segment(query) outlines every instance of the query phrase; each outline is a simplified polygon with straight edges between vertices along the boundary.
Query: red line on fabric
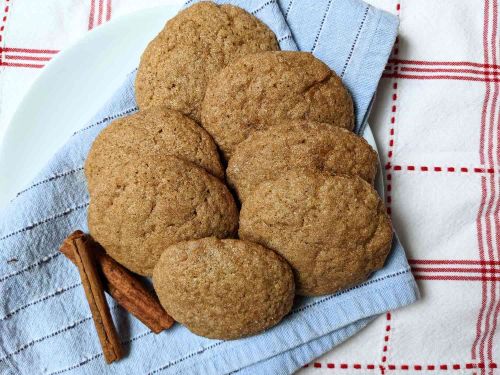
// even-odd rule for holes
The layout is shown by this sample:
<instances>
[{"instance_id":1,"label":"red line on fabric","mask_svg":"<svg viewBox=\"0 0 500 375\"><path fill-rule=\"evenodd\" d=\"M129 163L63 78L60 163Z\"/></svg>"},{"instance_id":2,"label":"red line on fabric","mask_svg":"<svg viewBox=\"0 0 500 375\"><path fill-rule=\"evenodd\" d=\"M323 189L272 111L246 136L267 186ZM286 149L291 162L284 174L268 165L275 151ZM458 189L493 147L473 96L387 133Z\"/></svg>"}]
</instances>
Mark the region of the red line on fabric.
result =
<instances>
[{"instance_id":1,"label":"red line on fabric","mask_svg":"<svg viewBox=\"0 0 500 375\"><path fill-rule=\"evenodd\" d=\"M434 68L434 69L425 68L405 67L401 67L399 71L416 72L439 73L463 73L467 74L467 73L487 76L491 75L493 76L500 75L500 71L483 70L465 69L446 69L442 68L438 69Z\"/></svg>"},{"instance_id":2,"label":"red line on fabric","mask_svg":"<svg viewBox=\"0 0 500 375\"><path fill-rule=\"evenodd\" d=\"M11 55L5 55L6 60L7 59L14 60L20 60L39 61L50 61L52 57L33 56L29 56Z\"/></svg>"},{"instance_id":3,"label":"red line on fabric","mask_svg":"<svg viewBox=\"0 0 500 375\"><path fill-rule=\"evenodd\" d=\"M390 163L392 159L394 154L395 142L395 134L396 116L397 108L398 90L398 86L397 79L394 79L392 86L393 91L391 95L392 103L391 107L392 115L390 119L389 140L389 145L387 157L388 157L388 163ZM392 186L392 182L391 174L386 170L386 209L388 214L391 215L391 207L392 199L391 194ZM396 37L394 46L393 51L393 56L397 56L399 51L399 37ZM398 0L396 7L398 18L400 14L400 4ZM397 66L394 66L394 72L397 73ZM385 370L381 369L382 375Z\"/></svg>"},{"instance_id":4,"label":"red line on fabric","mask_svg":"<svg viewBox=\"0 0 500 375\"><path fill-rule=\"evenodd\" d=\"M477 281L488 282L486 281L496 282L500 281L500 277L488 276L470 276L448 275L414 275L415 278L419 280L430 280L453 281Z\"/></svg>"},{"instance_id":5,"label":"red line on fabric","mask_svg":"<svg viewBox=\"0 0 500 375\"><path fill-rule=\"evenodd\" d=\"M4 36L3 34L5 29L5 25L7 20L7 16L9 11L9 5L6 5L4 9L4 15L2 19L2 24L0 30L0 44L1 42L5 42L4 40ZM2 62L2 52L0 49L0 65ZM6 0L6 1L8 4L10 0Z\"/></svg>"},{"instance_id":6,"label":"red line on fabric","mask_svg":"<svg viewBox=\"0 0 500 375\"><path fill-rule=\"evenodd\" d=\"M485 261L484 254L483 239L482 224L482 215L486 202L486 198L487 194L486 189L486 177L481 177L482 195L481 199L480 206L476 220L476 227L478 242L480 261L483 262ZM477 360L477 346L478 346L482 331L482 322L484 314L486 308L487 292L486 285L483 281L482 286L482 298L481 305L476 323L476 335L472 345L471 352L471 356L473 360Z\"/></svg>"},{"instance_id":7,"label":"red line on fabric","mask_svg":"<svg viewBox=\"0 0 500 375\"><path fill-rule=\"evenodd\" d=\"M465 259L457 260L453 259L447 260L424 259L410 259L407 261L411 264L435 264L439 265L448 264L453 264L476 265L500 265L500 261L491 261L469 260L463 260Z\"/></svg>"},{"instance_id":8,"label":"red line on fabric","mask_svg":"<svg viewBox=\"0 0 500 375\"><path fill-rule=\"evenodd\" d=\"M490 260L494 260L495 256L494 255L492 240L492 228L491 215L496 195L496 191L494 182L494 178L490 177L489 180L489 187L490 195L485 214L486 241L488 257ZM490 296L486 313L485 322L485 329L479 343L480 358L483 362L485 359L485 352L486 338L490 335L492 322L491 322L494 310L494 306L496 299L496 286L494 283L490 283ZM493 153L493 129L491 120L488 127L488 145L487 149L489 162L493 161L492 151ZM491 108L490 112L490 121L491 117Z\"/></svg>"},{"instance_id":9,"label":"red line on fabric","mask_svg":"<svg viewBox=\"0 0 500 375\"><path fill-rule=\"evenodd\" d=\"M500 82L500 78L487 78L489 77L484 78L464 76L442 75L436 75L432 76L428 75L427 76L423 75L399 74L392 73L388 74L383 73L382 78L395 78L404 79L427 80L457 80L461 81L482 82Z\"/></svg>"},{"instance_id":10,"label":"red line on fabric","mask_svg":"<svg viewBox=\"0 0 500 375\"><path fill-rule=\"evenodd\" d=\"M12 67L16 67L35 68L43 68L44 66L45 65L31 64L13 63L3 62L5 61L0 61L0 66Z\"/></svg>"},{"instance_id":11,"label":"red line on fabric","mask_svg":"<svg viewBox=\"0 0 500 375\"><path fill-rule=\"evenodd\" d=\"M398 365L392 364L388 364L386 370L394 371L397 370L402 370L406 371L413 370L420 371L424 369L433 371L439 368L440 370L453 371L464 369L473 369L477 368L482 369L486 368L493 369L498 368L498 364L494 362L484 363L475 363L470 362L461 364L460 363L446 364L404 364ZM339 368L343 369L372 370L379 369L379 366L372 364L368 364L364 365L360 363L355 363L351 364L345 363L333 363L329 362L325 363L317 362L312 363L313 368L323 368L334 369ZM309 367L309 365L307 364L302 367Z\"/></svg>"},{"instance_id":12,"label":"red line on fabric","mask_svg":"<svg viewBox=\"0 0 500 375\"><path fill-rule=\"evenodd\" d=\"M489 164L493 164L494 130L494 117L498 95L498 83L494 81L494 90L490 107L491 83L486 81L486 90L481 117L481 137L480 148L482 165L487 158ZM479 337L479 352L481 361L485 361L485 346L487 338L495 334L491 330L495 320L495 311L494 307L497 298L496 293L496 285L490 282L490 299L486 298L486 306L482 310L486 310L484 317L484 330ZM489 260L494 260L495 256L493 248L492 237L492 229L491 214L497 195L494 178L490 175L489 182L489 197L484 215L486 234L486 247ZM484 7L484 18L483 39L484 59L486 64L490 63L489 57L488 40L490 18L490 1L486 0ZM493 5L491 45L492 44L491 62L496 66L496 30L498 13L495 4L497 0L492 0ZM488 291L487 284L483 283L483 296L488 296ZM490 111L487 127L485 127L488 108ZM483 180L486 194L488 196L487 182ZM477 340L474 341L476 352L477 350ZM487 136L486 152L485 154L486 132ZM481 374L486 373L482 369ZM490 353L487 352L488 359ZM482 321L480 327L482 329Z\"/></svg>"},{"instance_id":13,"label":"red line on fabric","mask_svg":"<svg viewBox=\"0 0 500 375\"><path fill-rule=\"evenodd\" d=\"M489 134L488 138L489 142L488 147L488 160L490 165L494 165L493 152L494 126L494 118L498 96L498 86L497 82L494 86L494 90L491 107L490 113L489 124ZM496 62L496 47L492 47L492 57L494 62ZM496 30L495 13L493 19L494 34L496 34ZM492 196L492 201L495 193L493 190ZM494 5L497 0L493 0ZM492 185L492 186L494 190L494 185ZM493 204L493 200L491 203L491 205ZM491 257L493 254L490 254Z\"/></svg>"},{"instance_id":14,"label":"red line on fabric","mask_svg":"<svg viewBox=\"0 0 500 375\"><path fill-rule=\"evenodd\" d=\"M31 49L21 48L7 47L3 47L2 50L6 52L14 52L33 53L37 53L52 54L56 54L61 51L57 50L43 49Z\"/></svg>"},{"instance_id":15,"label":"red line on fabric","mask_svg":"<svg viewBox=\"0 0 500 375\"><path fill-rule=\"evenodd\" d=\"M498 317L500 314L500 298L497 298L496 307L493 313L494 315L493 322L493 326L491 332L492 332L488 340L487 353L487 358L493 358L493 344L494 338L497 332L498 321ZM495 219L496 241L496 246L497 252L500 256L500 223ZM497 204L494 215L496 218L500 217L500 205L497 200ZM500 134L500 113L499 111L498 120L497 130ZM490 375L494 374L491 370Z\"/></svg>"},{"instance_id":16,"label":"red line on fabric","mask_svg":"<svg viewBox=\"0 0 500 375\"><path fill-rule=\"evenodd\" d=\"M494 178L490 178L490 197L485 215L486 227L486 235L488 255L489 259L493 260L495 259L492 240L492 229L491 214L493 209L493 205L496 197L496 191L494 183ZM484 334L480 342L480 351L483 360L486 341L491 332L490 324L494 324L490 321L493 319L494 306L497 298L496 293L496 285L492 283L490 285L490 301L486 316L486 325ZM491 125L490 128L489 134L488 157L491 162L492 161L493 141L493 130Z\"/></svg>"},{"instance_id":17,"label":"red line on fabric","mask_svg":"<svg viewBox=\"0 0 500 375\"><path fill-rule=\"evenodd\" d=\"M97 24L100 25L102 24L103 8L103 0L99 0L98 11L98 19Z\"/></svg>"},{"instance_id":18,"label":"red line on fabric","mask_svg":"<svg viewBox=\"0 0 500 375\"><path fill-rule=\"evenodd\" d=\"M89 30L93 29L94 25L95 9L95 0L90 0L90 10L89 15L88 30Z\"/></svg>"},{"instance_id":19,"label":"red line on fabric","mask_svg":"<svg viewBox=\"0 0 500 375\"><path fill-rule=\"evenodd\" d=\"M500 268L497 269L493 268L489 269L485 268L459 268L453 267L449 268L437 267L432 268L416 267L412 267L412 272L447 272L470 273L493 274L498 273L500 276Z\"/></svg>"},{"instance_id":20,"label":"red line on fabric","mask_svg":"<svg viewBox=\"0 0 500 375\"><path fill-rule=\"evenodd\" d=\"M386 366L390 336L391 326L391 320L392 318L391 313L390 311L386 313L386 322L384 339L384 343L382 352L381 363L379 367L382 375L384 374L387 366Z\"/></svg>"},{"instance_id":21,"label":"red line on fabric","mask_svg":"<svg viewBox=\"0 0 500 375\"><path fill-rule=\"evenodd\" d=\"M112 0L107 0L107 8L106 17L106 21L109 21L111 19L112 9Z\"/></svg>"},{"instance_id":22,"label":"red line on fabric","mask_svg":"<svg viewBox=\"0 0 500 375\"><path fill-rule=\"evenodd\" d=\"M486 357L488 361L492 361L493 355L493 340L496 333L496 329L498 321L498 316L500 309L500 299L497 295L496 285L491 282L491 296L492 294L491 317L492 322L490 332L485 335L484 340L487 346ZM494 134L495 128L495 111L498 111L497 102L499 95L499 83L495 82L494 85L493 101L491 107L490 116L491 142L489 148L489 154L492 165L494 161L494 155L499 159L500 151L500 146L497 142L497 147L494 154L493 150L494 139L500 137L500 121L496 128L497 131L496 138ZM493 15L492 24L491 49L492 62L495 66L497 62L497 41L498 19L498 0L493 0ZM495 246L493 243L493 239L490 233L490 243L492 256L489 259L500 258L500 248L497 247L500 243L499 233L500 225L499 220L495 220L490 224L491 228L495 225ZM493 175L490 178L490 188L493 192L491 206L492 211L496 199L496 205L493 216L498 219L498 214L500 207L499 192L496 188L496 184ZM487 214L487 218L491 223L491 216ZM490 375L494 374L492 369L487 373ZM496 244L496 255L494 251Z\"/></svg>"},{"instance_id":23,"label":"red line on fabric","mask_svg":"<svg viewBox=\"0 0 500 375\"><path fill-rule=\"evenodd\" d=\"M427 166L405 165L392 165L388 163L385 167L386 170L401 171L407 171L436 172L440 172L444 171L452 173L456 172L467 173L487 174L491 174L500 173L500 167L496 171L495 168L463 167L439 166Z\"/></svg>"},{"instance_id":24,"label":"red line on fabric","mask_svg":"<svg viewBox=\"0 0 500 375\"><path fill-rule=\"evenodd\" d=\"M485 68L500 69L500 65L496 65L480 63L475 62L463 61L429 61L415 60L411 60L395 59L393 58L388 60L389 63L398 64L416 65L427 66L437 66L441 65L446 66L465 66L470 67Z\"/></svg>"}]
</instances>

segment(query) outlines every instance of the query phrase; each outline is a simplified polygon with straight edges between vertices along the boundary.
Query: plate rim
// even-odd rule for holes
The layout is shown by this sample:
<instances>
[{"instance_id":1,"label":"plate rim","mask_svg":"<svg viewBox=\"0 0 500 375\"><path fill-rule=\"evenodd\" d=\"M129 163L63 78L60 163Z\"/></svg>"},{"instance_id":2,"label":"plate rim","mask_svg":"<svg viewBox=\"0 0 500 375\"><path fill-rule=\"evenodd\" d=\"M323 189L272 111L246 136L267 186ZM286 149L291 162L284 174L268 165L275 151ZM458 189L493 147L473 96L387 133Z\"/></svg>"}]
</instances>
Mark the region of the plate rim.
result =
<instances>
[{"instance_id":1,"label":"plate rim","mask_svg":"<svg viewBox=\"0 0 500 375\"><path fill-rule=\"evenodd\" d=\"M127 25L140 22L142 18L150 17L156 20L163 16L163 24L180 10L183 4L183 0L173 0L169 3L153 6L120 16L86 33L80 38L65 48L51 59L40 73L34 80L19 102L7 124L0 135L0 173L2 177L0 181L0 210L4 209L16 195L20 191L36 178L38 174L58 150L70 138L72 133L85 124L98 111L98 107L105 104L105 100L91 107L96 107L91 116L80 120L77 128L69 128L63 141L59 142L48 150L42 141L37 150L44 154L43 161L37 162L32 154L30 160L36 164L37 169L28 167L29 162L24 155L27 149L24 145L27 143L33 145L37 140L31 131L35 126L40 124L43 119L35 124L25 124L24 118L32 118L37 115L26 115L27 112L35 111L34 102L43 96L50 95L51 86L47 84L50 79L57 76L60 70L74 70L74 63L72 61L81 50L93 45L97 48L102 47L111 36L113 41L118 30L123 30ZM130 71L126 71L117 78L113 90L118 88L120 84ZM148 35L159 32L160 30L151 30L140 35ZM49 133L49 137L60 130L61 126L55 126L55 130ZM172 13L167 18L162 15ZM86 103L93 103L92 99ZM58 111L54 106L53 110ZM79 94L80 98L84 94ZM73 69L69 69L71 65Z\"/></svg>"}]
</instances>

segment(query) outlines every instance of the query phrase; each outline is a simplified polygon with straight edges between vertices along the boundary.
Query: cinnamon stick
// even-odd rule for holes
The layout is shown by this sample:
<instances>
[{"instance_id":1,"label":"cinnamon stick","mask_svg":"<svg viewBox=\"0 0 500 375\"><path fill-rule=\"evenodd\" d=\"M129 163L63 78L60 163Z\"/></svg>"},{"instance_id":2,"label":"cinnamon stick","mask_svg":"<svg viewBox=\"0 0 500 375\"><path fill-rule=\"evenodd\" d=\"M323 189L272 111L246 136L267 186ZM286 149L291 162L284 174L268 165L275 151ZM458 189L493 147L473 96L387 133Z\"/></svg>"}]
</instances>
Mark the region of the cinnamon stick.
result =
<instances>
[{"instance_id":1,"label":"cinnamon stick","mask_svg":"<svg viewBox=\"0 0 500 375\"><path fill-rule=\"evenodd\" d=\"M150 329L155 333L159 333L164 330L169 328L173 325L174 321L163 308L159 302L158 298L142 283L140 279L105 253L103 249L96 243L89 238L87 245L94 255L104 279L104 288L115 300L119 304L137 318ZM75 259L73 258L70 244L73 239L78 238L85 238L85 234L80 231L75 231L64 241L60 249L63 254L75 264Z\"/></svg>"},{"instance_id":2,"label":"cinnamon stick","mask_svg":"<svg viewBox=\"0 0 500 375\"><path fill-rule=\"evenodd\" d=\"M104 356L107 363L111 363L121 358L123 354L120 342L110 313L109 307L105 298L103 286L101 282L96 263L92 253L89 250L85 243L85 237L72 238L70 242L74 259L79 271L83 286L93 318L96 329L103 351Z\"/></svg>"}]
</instances>

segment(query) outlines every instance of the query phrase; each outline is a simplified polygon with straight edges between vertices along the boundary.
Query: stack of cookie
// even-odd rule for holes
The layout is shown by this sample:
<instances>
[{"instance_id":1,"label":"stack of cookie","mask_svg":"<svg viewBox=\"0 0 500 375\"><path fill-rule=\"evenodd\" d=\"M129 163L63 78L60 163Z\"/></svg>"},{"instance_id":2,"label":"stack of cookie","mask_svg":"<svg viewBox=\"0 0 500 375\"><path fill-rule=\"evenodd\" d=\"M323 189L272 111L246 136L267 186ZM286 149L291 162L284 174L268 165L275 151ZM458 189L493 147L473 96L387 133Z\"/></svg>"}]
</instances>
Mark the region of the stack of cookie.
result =
<instances>
[{"instance_id":1,"label":"stack of cookie","mask_svg":"<svg viewBox=\"0 0 500 375\"><path fill-rule=\"evenodd\" d=\"M88 214L89 231L112 257L130 270L153 278L154 287L165 309L193 332L210 338L233 339L257 333L278 323L290 311L295 294L311 296L329 294L361 282L383 265L390 248L392 236L391 226L382 202L372 186L377 169L377 154L364 140L351 132L354 122L352 101L340 78L324 64L308 53L279 51L275 35L255 17L237 7L201 2L179 13L147 47L141 60L136 80L136 96L140 110L136 114L116 120L97 137L87 158L85 169L91 199Z\"/></svg>"}]
</instances>

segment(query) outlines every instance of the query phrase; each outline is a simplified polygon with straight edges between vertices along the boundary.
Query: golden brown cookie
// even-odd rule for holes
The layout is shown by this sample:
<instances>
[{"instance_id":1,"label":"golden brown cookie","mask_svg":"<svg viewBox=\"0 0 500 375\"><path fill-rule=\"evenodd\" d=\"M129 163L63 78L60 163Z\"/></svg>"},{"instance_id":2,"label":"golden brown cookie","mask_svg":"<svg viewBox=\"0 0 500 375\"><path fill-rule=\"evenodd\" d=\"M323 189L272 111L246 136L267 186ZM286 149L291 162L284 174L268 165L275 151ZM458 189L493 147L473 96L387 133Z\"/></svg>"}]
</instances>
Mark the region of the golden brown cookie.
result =
<instances>
[{"instance_id":1,"label":"golden brown cookie","mask_svg":"<svg viewBox=\"0 0 500 375\"><path fill-rule=\"evenodd\" d=\"M230 5L217 5L211 2L200 2L184 10L167 22L164 29L149 44L142 55L135 83L136 97L140 109L164 104L185 114L199 122L202 102L208 80L234 59L250 53L279 49L274 33L264 24L251 14L240 8Z\"/></svg>"},{"instance_id":2,"label":"golden brown cookie","mask_svg":"<svg viewBox=\"0 0 500 375\"><path fill-rule=\"evenodd\" d=\"M372 186L360 178L294 170L284 174L276 180L261 183L243 203L241 210L239 234L241 239L257 242L279 253L290 263L295 274L297 293L303 295L320 295L329 294L363 281L374 271L382 267L391 246L392 234L391 224L381 200Z\"/></svg>"},{"instance_id":3,"label":"golden brown cookie","mask_svg":"<svg viewBox=\"0 0 500 375\"><path fill-rule=\"evenodd\" d=\"M154 266L163 251L170 245L185 240L214 236L221 238L230 237L236 234L238 219L238 212L233 198L225 185L218 179L194 164L175 157L162 155L132 158L118 170L106 175L106 179L96 183L92 192L88 212L88 224L90 233L105 249L110 256L129 269L142 275L150 276Z\"/></svg>"},{"instance_id":4,"label":"golden brown cookie","mask_svg":"<svg viewBox=\"0 0 500 375\"><path fill-rule=\"evenodd\" d=\"M131 158L143 157L157 154L172 155L199 165L216 177L223 178L224 172L219 157L217 148L213 140L207 132L192 120L178 112L162 106L163 107L155 107L115 120L99 134L93 143L85 163L85 173L90 191L92 191L94 183L104 178L103 173L112 173L117 170Z\"/></svg>"},{"instance_id":5,"label":"golden brown cookie","mask_svg":"<svg viewBox=\"0 0 500 375\"><path fill-rule=\"evenodd\" d=\"M216 339L235 339L255 334L277 324L291 309L294 297L294 285L293 274L288 264L282 257L258 244L239 240L220 240L214 237L178 243L167 248L154 268L153 283L161 303L173 318L184 325L195 334Z\"/></svg>"},{"instance_id":6,"label":"golden brown cookie","mask_svg":"<svg viewBox=\"0 0 500 375\"><path fill-rule=\"evenodd\" d=\"M228 182L238 193L240 200L244 200L258 184L264 181L274 179L279 175L293 169L301 168L319 172L327 172L333 174L357 175L372 184L376 175L378 162L377 154L364 139L347 130L326 124L303 120L287 120L278 122L267 130L255 132L236 147L227 169L227 176Z\"/></svg>"},{"instance_id":7,"label":"golden brown cookie","mask_svg":"<svg viewBox=\"0 0 500 375\"><path fill-rule=\"evenodd\" d=\"M274 125L278 119L303 119L326 123L351 130L354 124L353 103L347 90L343 85L341 79L322 62L307 52L287 52L266 52L245 56L226 67L209 82L202 109L202 125L213 137L226 158L230 158L235 146L247 138L253 131L266 129Z\"/></svg>"}]
</instances>

